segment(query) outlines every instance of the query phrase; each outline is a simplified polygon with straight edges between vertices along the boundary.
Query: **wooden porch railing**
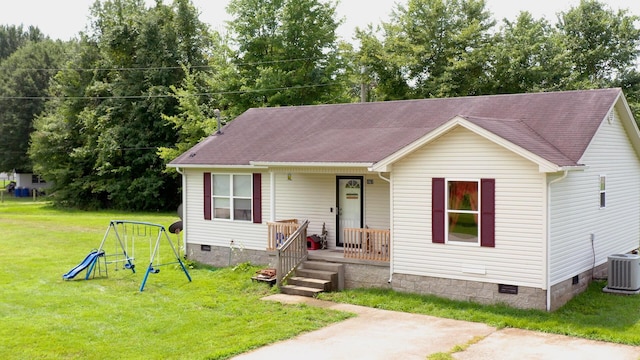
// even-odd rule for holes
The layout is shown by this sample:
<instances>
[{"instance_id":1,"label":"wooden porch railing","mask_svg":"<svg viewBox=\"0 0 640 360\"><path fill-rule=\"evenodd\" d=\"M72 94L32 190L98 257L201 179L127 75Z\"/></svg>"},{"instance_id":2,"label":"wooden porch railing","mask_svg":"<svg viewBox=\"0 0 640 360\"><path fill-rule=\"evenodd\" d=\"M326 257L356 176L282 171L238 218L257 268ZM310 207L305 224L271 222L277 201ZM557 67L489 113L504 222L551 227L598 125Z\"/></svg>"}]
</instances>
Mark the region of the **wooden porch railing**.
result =
<instances>
[{"instance_id":1,"label":"wooden porch railing","mask_svg":"<svg viewBox=\"0 0 640 360\"><path fill-rule=\"evenodd\" d=\"M302 261L306 260L308 255L307 242L307 228L310 221L306 220L286 239L283 244L278 247L276 256L277 260L276 269L276 284L280 287L293 272Z\"/></svg>"},{"instance_id":2,"label":"wooden porch railing","mask_svg":"<svg viewBox=\"0 0 640 360\"><path fill-rule=\"evenodd\" d=\"M274 222L267 222L268 228L268 235L267 250L271 251L275 250L292 234L299 228L298 219L292 219L290 220L282 220Z\"/></svg>"},{"instance_id":3,"label":"wooden porch railing","mask_svg":"<svg viewBox=\"0 0 640 360\"><path fill-rule=\"evenodd\" d=\"M345 258L349 258L365 260L386 261L390 260L390 230L382 230L355 228L345 228L343 244Z\"/></svg>"}]
</instances>

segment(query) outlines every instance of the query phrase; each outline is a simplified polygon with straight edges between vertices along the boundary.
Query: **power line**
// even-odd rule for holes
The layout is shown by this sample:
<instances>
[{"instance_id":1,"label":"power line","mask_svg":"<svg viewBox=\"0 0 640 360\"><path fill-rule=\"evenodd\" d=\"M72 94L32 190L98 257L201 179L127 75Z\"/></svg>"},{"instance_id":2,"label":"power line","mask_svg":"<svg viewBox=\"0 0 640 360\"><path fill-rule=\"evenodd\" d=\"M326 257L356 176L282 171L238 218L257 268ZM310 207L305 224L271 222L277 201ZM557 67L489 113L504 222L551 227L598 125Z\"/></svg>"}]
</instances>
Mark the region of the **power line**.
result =
<instances>
[{"instance_id":1,"label":"power line","mask_svg":"<svg viewBox=\"0 0 640 360\"><path fill-rule=\"evenodd\" d=\"M283 87L263 89L239 90L231 91L226 91L203 93L197 93L185 95L169 94L145 95L131 95L91 96L0 96L0 100L52 100L56 99L67 100L96 100L119 99L138 99L161 98L178 98L222 95L252 93L276 91L309 88L330 86L339 84L337 81L332 83L320 84L300 85L287 87Z\"/></svg>"},{"instance_id":2,"label":"power line","mask_svg":"<svg viewBox=\"0 0 640 360\"><path fill-rule=\"evenodd\" d=\"M161 70L179 70L183 68L182 66L162 66L160 67L126 67L104 68L16 68L11 70L18 70L36 72L42 72L49 71L53 72L66 71L84 71L88 72L109 71L145 71L152 70L156 71ZM232 63L233 65L240 66L254 66L268 64L286 63L293 62L302 61L324 59L319 57L307 57L305 58L285 59L264 61ZM210 65L190 65L186 68L195 69L212 69L216 66Z\"/></svg>"},{"instance_id":3,"label":"power line","mask_svg":"<svg viewBox=\"0 0 640 360\"><path fill-rule=\"evenodd\" d=\"M151 150L155 151L161 148L171 148L170 145L162 146L164 145L161 145L157 146L134 147L133 147L111 148L107 150L112 151L134 151L147 150ZM11 150L7 150L2 152L5 154L19 154L21 155L26 153L23 151Z\"/></svg>"}]
</instances>

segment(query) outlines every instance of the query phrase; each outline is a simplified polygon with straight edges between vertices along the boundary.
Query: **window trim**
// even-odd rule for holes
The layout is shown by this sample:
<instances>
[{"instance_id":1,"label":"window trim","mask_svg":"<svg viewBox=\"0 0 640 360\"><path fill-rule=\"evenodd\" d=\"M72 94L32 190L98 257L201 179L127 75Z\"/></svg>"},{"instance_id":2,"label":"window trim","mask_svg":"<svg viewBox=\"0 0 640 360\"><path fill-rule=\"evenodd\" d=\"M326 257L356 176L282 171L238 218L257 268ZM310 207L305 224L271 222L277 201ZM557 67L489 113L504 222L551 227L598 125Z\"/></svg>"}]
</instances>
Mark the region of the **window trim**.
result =
<instances>
[{"instance_id":1,"label":"window trim","mask_svg":"<svg viewBox=\"0 0 640 360\"><path fill-rule=\"evenodd\" d=\"M31 184L43 184L47 182L41 177L43 176L36 174L32 174Z\"/></svg>"},{"instance_id":2,"label":"window trim","mask_svg":"<svg viewBox=\"0 0 640 360\"><path fill-rule=\"evenodd\" d=\"M475 178L476 179L460 178L445 178L445 201L444 214L445 224L444 222L445 230L445 244L468 246L481 246L482 226L482 208L482 200L481 179ZM452 182L474 182L477 186L477 210L453 210L449 209L449 184ZM461 214L473 214L477 215L477 240L473 242L458 241L449 239L449 215L451 212Z\"/></svg>"},{"instance_id":3,"label":"window trim","mask_svg":"<svg viewBox=\"0 0 640 360\"><path fill-rule=\"evenodd\" d=\"M245 222L253 222L254 214L253 204L254 204L253 178L252 174L240 173L211 173L211 181L209 185L211 189L211 219L218 221ZM250 196L234 196L234 176L245 176L249 177L249 186ZM250 211L251 211L251 215L249 219L235 219L235 213L234 208L236 199L249 200L251 204ZM215 195L213 187L215 176L228 176L229 180L229 196ZM215 204L215 198L222 199L229 199L229 218L223 217L216 217Z\"/></svg>"},{"instance_id":4,"label":"window trim","mask_svg":"<svg viewBox=\"0 0 640 360\"><path fill-rule=\"evenodd\" d=\"M211 172L203 172L203 210L204 220L212 220L212 189Z\"/></svg>"},{"instance_id":5,"label":"window trim","mask_svg":"<svg viewBox=\"0 0 640 360\"><path fill-rule=\"evenodd\" d=\"M482 201L480 205L481 217L479 220L482 224L482 231L480 235L480 247L496 248L495 222L496 218L496 178L480 178L480 190L482 197ZM445 178L432 177L432 194L431 199L432 203L431 232L432 237L431 240L433 244L445 244L445 201L446 185Z\"/></svg>"},{"instance_id":6,"label":"window trim","mask_svg":"<svg viewBox=\"0 0 640 360\"><path fill-rule=\"evenodd\" d=\"M605 209L606 207L606 181L607 176L605 175L600 175L599 178L598 186L599 190L599 208L601 209Z\"/></svg>"}]
</instances>

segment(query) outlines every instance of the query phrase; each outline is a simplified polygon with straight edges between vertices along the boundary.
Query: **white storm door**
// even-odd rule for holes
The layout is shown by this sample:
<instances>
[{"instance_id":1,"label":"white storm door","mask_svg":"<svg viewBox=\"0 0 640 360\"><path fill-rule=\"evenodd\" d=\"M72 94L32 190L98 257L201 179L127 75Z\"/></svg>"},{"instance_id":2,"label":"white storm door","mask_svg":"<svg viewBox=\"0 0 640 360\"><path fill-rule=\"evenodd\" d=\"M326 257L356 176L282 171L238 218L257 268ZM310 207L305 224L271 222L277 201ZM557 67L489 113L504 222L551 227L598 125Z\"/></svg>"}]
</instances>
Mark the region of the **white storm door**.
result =
<instances>
[{"instance_id":1,"label":"white storm door","mask_svg":"<svg viewBox=\"0 0 640 360\"><path fill-rule=\"evenodd\" d=\"M343 246L344 228L362 228L363 212L363 177L359 176L339 176L337 179L337 207L336 222L337 226L336 243L337 246Z\"/></svg>"}]
</instances>

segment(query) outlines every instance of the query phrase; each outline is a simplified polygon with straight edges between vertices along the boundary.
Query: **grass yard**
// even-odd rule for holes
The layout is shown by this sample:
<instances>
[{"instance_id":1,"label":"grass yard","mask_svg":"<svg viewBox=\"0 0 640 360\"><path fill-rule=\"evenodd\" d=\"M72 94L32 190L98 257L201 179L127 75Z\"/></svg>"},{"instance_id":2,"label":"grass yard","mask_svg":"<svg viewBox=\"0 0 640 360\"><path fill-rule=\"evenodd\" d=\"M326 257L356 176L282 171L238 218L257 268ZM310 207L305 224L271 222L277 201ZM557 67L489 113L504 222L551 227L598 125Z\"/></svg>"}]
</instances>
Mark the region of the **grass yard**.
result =
<instances>
[{"instance_id":1,"label":"grass yard","mask_svg":"<svg viewBox=\"0 0 640 360\"><path fill-rule=\"evenodd\" d=\"M272 291L266 284L251 282L250 277L258 268L247 265L222 269L198 268L189 270L193 282L189 283L184 273L175 265L164 266L158 274L150 274L143 293L138 290L149 260L149 246L143 243L136 245L136 275L129 270L109 271L109 278L63 281L62 275L81 262L89 251L99 246L110 220L134 220L169 225L178 218L175 214L154 214L66 211L53 209L46 204L23 198L6 198L0 205L0 320L0 359L222 359L344 319L351 315L302 305L294 306L259 300ZM84 279L84 272L75 279ZM171 258L164 252L163 259Z\"/></svg>"},{"instance_id":2,"label":"grass yard","mask_svg":"<svg viewBox=\"0 0 640 360\"><path fill-rule=\"evenodd\" d=\"M214 269L201 267L189 270L194 282L189 283L184 273L175 265L164 267L159 274L151 274L142 294L138 291L148 260L149 247L139 246L136 251L138 272L133 275L130 270L109 271L109 278L63 281L62 275L80 262L90 250L98 247L110 220L117 219L136 220L168 225L178 218L173 214L153 214L67 211L57 210L25 198L11 198L0 205L0 287L0 339L0 359L38 358L43 359L105 359L109 358L144 359L222 359L344 319L351 315L300 305L294 306L258 300L273 291L264 284L251 283L250 277L259 268L244 264L234 268ZM484 323L498 327L514 327L640 346L640 296L618 296L601 292L604 282L597 282L558 311L551 313L498 306L488 306L383 290L361 289L320 295L323 299L366 306Z\"/></svg>"}]
</instances>

